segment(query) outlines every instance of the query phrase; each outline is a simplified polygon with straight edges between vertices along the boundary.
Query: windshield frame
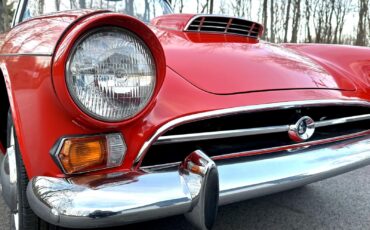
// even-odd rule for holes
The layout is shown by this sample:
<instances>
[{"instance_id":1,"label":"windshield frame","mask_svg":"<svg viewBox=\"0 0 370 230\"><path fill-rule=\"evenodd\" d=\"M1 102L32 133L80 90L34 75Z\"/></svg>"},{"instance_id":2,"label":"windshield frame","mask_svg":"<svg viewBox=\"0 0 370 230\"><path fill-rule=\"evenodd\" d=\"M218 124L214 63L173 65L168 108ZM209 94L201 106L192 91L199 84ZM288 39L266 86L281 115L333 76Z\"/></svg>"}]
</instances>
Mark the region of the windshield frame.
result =
<instances>
[{"instance_id":1,"label":"windshield frame","mask_svg":"<svg viewBox=\"0 0 370 230\"><path fill-rule=\"evenodd\" d=\"M11 27L13 28L14 27L18 24L24 21L26 21L29 19L23 20L22 21L24 13L27 6L28 0L19 0L16 9L16 13L15 13L13 18ZM166 4L167 4L170 9L173 10L171 4L167 1L169 0L160 0L162 1Z\"/></svg>"}]
</instances>

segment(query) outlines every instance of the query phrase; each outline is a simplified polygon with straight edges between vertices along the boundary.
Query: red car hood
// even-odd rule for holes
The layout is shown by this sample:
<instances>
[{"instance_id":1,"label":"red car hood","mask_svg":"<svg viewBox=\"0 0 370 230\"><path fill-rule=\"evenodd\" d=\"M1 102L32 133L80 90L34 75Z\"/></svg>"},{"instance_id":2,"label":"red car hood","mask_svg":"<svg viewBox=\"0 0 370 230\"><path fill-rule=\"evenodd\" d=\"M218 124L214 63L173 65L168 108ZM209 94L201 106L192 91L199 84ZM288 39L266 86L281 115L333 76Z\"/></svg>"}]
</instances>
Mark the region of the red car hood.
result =
<instances>
[{"instance_id":1,"label":"red car hood","mask_svg":"<svg viewBox=\"0 0 370 230\"><path fill-rule=\"evenodd\" d=\"M165 50L167 65L176 72L197 87L205 91L216 94L232 94L245 92L258 91L292 89L323 89L354 90L355 88L351 80L339 73L328 68L325 68L307 57L301 55L289 49L276 45L265 43L235 42L223 41L225 42L194 42L187 36L180 36L173 32L163 32L158 35Z\"/></svg>"},{"instance_id":2,"label":"red car hood","mask_svg":"<svg viewBox=\"0 0 370 230\"><path fill-rule=\"evenodd\" d=\"M184 78L195 86L205 91L216 94L230 94L257 91L292 89L322 89L355 90L353 82L337 71L319 64L311 59L285 47L267 43L245 37L219 34L209 34L193 32L183 32L184 26L192 15L169 15L153 20L153 28L162 43L166 56L167 65Z\"/></svg>"}]
</instances>

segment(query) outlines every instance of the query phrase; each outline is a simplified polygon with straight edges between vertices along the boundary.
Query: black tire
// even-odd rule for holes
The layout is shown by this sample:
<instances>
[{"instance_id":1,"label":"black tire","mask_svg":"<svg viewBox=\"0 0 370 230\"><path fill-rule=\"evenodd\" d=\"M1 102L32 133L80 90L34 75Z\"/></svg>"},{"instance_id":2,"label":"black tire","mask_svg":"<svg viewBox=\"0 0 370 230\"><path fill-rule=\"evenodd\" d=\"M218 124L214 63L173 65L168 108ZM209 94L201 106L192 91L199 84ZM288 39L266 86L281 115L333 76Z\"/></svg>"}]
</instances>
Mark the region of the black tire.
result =
<instances>
[{"instance_id":1,"label":"black tire","mask_svg":"<svg viewBox=\"0 0 370 230\"><path fill-rule=\"evenodd\" d=\"M15 157L17 176L17 190L18 212L18 229L16 226L15 219L11 213L10 219L11 224L10 229L12 230L16 229L23 230L62 230L62 228L52 225L40 219L32 210L29 205L27 198L26 191L29 180L26 171L20 152L16 134L15 133L11 114L9 111L8 115L7 138L7 147L11 146L11 136L13 132L14 137Z\"/></svg>"}]
</instances>

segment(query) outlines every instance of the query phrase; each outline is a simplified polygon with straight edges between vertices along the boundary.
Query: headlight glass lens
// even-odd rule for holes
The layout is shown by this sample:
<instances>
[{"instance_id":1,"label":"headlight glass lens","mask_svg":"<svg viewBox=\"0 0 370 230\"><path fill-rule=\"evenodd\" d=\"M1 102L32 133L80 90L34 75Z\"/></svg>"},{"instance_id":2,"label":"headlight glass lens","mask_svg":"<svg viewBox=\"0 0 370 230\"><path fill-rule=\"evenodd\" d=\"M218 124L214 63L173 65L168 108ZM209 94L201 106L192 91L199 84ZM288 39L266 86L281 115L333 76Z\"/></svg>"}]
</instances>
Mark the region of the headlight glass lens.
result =
<instances>
[{"instance_id":1,"label":"headlight glass lens","mask_svg":"<svg viewBox=\"0 0 370 230\"><path fill-rule=\"evenodd\" d=\"M124 29L113 27L107 27L89 33L77 42L67 64L67 74L66 78L69 91L73 99L82 110L91 116L97 119L110 122L116 122L131 118L138 114L147 105L153 94L156 82L156 69L152 54L144 42L133 33Z\"/></svg>"}]
</instances>

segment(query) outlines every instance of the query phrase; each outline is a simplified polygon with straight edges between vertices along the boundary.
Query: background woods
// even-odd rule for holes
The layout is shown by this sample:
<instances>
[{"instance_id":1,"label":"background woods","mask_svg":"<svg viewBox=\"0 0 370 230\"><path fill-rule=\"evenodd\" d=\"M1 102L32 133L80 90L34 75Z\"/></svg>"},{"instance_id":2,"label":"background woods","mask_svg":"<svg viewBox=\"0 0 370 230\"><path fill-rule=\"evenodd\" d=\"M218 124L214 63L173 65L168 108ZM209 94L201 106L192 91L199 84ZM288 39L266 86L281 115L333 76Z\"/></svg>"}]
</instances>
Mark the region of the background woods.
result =
<instances>
[{"instance_id":1,"label":"background woods","mask_svg":"<svg viewBox=\"0 0 370 230\"><path fill-rule=\"evenodd\" d=\"M185 5L184 0L172 0L170 1L176 12L194 12L194 8L199 13L204 13L225 14L242 17L262 23L265 28L264 39L273 42L306 42L343 44L364 45L370 46L370 0L266 0L187 0Z\"/></svg>"},{"instance_id":2,"label":"background woods","mask_svg":"<svg viewBox=\"0 0 370 230\"><path fill-rule=\"evenodd\" d=\"M265 27L265 31L263 39L273 42L306 42L344 44L370 46L370 0L273 0L168 0L177 13L225 14L248 19L262 23ZM8 30L10 26L16 5L17 0L0 0L0 32ZM80 0L70 0L71 4L85 8L89 8L92 1ZM125 0L128 7L133 6L132 0ZM48 1L54 1L57 7L61 0L47 0ZM144 1L147 5L152 0L133 0L136 1ZM46 0L38 0L41 6ZM107 0L99 0L103 3Z\"/></svg>"},{"instance_id":3,"label":"background woods","mask_svg":"<svg viewBox=\"0 0 370 230\"><path fill-rule=\"evenodd\" d=\"M15 2L14 1L6 0L0 0L0 32L5 31L9 29L11 24L14 12L15 4Z\"/></svg>"}]
</instances>

